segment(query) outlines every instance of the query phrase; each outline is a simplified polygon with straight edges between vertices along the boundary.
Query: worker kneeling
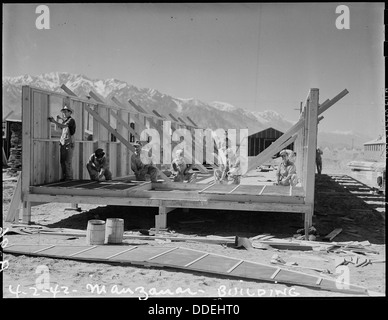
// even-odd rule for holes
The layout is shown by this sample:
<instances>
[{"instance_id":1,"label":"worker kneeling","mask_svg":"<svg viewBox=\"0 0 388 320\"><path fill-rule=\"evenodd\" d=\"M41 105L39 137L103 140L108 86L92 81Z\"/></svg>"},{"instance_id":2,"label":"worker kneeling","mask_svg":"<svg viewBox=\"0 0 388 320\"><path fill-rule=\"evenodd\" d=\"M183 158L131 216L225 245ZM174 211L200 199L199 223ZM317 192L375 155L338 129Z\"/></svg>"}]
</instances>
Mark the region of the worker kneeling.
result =
<instances>
[{"instance_id":1,"label":"worker kneeling","mask_svg":"<svg viewBox=\"0 0 388 320\"><path fill-rule=\"evenodd\" d=\"M294 154L292 150L283 150L279 153L282 158L282 162L280 164L276 173L277 183L278 185L289 186L289 185L296 186L298 182L296 171L296 167L293 161L289 160Z\"/></svg>"},{"instance_id":2,"label":"worker kneeling","mask_svg":"<svg viewBox=\"0 0 388 320\"><path fill-rule=\"evenodd\" d=\"M104 176L106 180L112 180L112 174L109 169L107 159L103 150L104 149L98 148L89 158L88 162L86 166L89 173L90 177L91 180L100 181Z\"/></svg>"},{"instance_id":3,"label":"worker kneeling","mask_svg":"<svg viewBox=\"0 0 388 320\"><path fill-rule=\"evenodd\" d=\"M186 163L186 162L183 156L183 150L180 149L176 151L176 158L173 160L171 165L172 167L171 171L174 178L174 182L182 182L187 181L190 183L195 183L197 178L196 173L190 171L192 167L192 165Z\"/></svg>"},{"instance_id":4,"label":"worker kneeling","mask_svg":"<svg viewBox=\"0 0 388 320\"><path fill-rule=\"evenodd\" d=\"M131 157L131 168L135 175L137 181L146 181L146 175L147 173L150 177L151 182L157 182L158 170L153 164L151 158L146 156L147 155L142 154L142 145L140 141L136 141L134 145L135 151Z\"/></svg>"}]
</instances>

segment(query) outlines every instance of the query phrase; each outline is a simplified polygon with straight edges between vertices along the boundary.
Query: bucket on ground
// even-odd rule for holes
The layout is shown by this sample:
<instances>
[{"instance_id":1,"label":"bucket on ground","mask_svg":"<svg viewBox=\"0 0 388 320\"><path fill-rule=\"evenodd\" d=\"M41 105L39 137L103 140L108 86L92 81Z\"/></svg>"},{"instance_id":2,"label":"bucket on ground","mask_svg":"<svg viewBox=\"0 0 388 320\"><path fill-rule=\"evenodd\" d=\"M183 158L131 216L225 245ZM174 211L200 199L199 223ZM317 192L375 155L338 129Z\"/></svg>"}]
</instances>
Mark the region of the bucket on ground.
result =
<instances>
[{"instance_id":1,"label":"bucket on ground","mask_svg":"<svg viewBox=\"0 0 388 320\"><path fill-rule=\"evenodd\" d=\"M113 244L122 243L123 238L124 226L124 220L119 218L108 218L106 222L105 237L105 243L109 243Z\"/></svg>"},{"instance_id":2,"label":"bucket on ground","mask_svg":"<svg viewBox=\"0 0 388 320\"><path fill-rule=\"evenodd\" d=\"M89 220L88 223L87 228L86 239L86 243L89 245L103 245L105 240L105 221L103 220Z\"/></svg>"}]
</instances>

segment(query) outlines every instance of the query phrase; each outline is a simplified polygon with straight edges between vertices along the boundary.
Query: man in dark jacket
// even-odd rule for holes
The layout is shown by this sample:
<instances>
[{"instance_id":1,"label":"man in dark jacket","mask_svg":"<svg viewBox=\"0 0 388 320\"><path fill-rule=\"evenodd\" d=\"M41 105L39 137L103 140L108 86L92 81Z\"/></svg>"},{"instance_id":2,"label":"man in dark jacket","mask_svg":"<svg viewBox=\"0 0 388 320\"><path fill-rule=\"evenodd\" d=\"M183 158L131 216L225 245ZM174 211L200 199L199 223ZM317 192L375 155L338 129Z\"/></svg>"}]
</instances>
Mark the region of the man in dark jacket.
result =
<instances>
[{"instance_id":1,"label":"man in dark jacket","mask_svg":"<svg viewBox=\"0 0 388 320\"><path fill-rule=\"evenodd\" d=\"M98 148L89 158L88 162L86 166L90 176L91 180L93 180L100 181L104 176L106 180L112 180L112 174L109 169L108 162L108 161L103 150L104 149Z\"/></svg>"}]
</instances>

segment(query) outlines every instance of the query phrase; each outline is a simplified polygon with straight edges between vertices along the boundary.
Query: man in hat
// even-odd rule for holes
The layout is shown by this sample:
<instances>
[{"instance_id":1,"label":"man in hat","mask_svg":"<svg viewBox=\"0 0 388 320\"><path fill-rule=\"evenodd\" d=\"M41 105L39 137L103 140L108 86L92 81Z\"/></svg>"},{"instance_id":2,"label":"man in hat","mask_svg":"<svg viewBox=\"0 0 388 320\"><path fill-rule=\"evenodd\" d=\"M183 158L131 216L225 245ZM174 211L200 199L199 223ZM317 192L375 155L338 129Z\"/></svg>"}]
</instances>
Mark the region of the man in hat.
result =
<instances>
[{"instance_id":1,"label":"man in hat","mask_svg":"<svg viewBox=\"0 0 388 320\"><path fill-rule=\"evenodd\" d=\"M219 184L223 184L228 182L229 163L228 158L227 144L229 139L226 139L221 145L218 149L218 155L217 153L218 163L218 168L215 168L213 174L215 183Z\"/></svg>"},{"instance_id":2,"label":"man in hat","mask_svg":"<svg viewBox=\"0 0 388 320\"><path fill-rule=\"evenodd\" d=\"M145 157L142 153L142 146L140 142L136 141L133 146L135 147L135 152L132 154L131 159L131 168L135 175L137 181L145 181L146 179L144 175L149 174L152 182L157 182L158 169L152 164L152 161L147 161L147 157Z\"/></svg>"},{"instance_id":3,"label":"man in hat","mask_svg":"<svg viewBox=\"0 0 388 320\"><path fill-rule=\"evenodd\" d=\"M174 178L174 182L182 182L187 181L190 183L195 183L196 181L196 173L192 172L190 172L191 167L192 169L192 164L187 164L185 159L183 156L183 150L179 148L176 152L176 156L171 165L172 166L171 171Z\"/></svg>"},{"instance_id":4,"label":"man in hat","mask_svg":"<svg viewBox=\"0 0 388 320\"><path fill-rule=\"evenodd\" d=\"M63 130L60 139L60 161L62 172L63 178L59 181L67 181L73 179L72 164L72 160L74 149L75 138L74 136L76 129L76 124L75 120L71 116L73 110L66 105L61 109L62 115L62 123L55 121L53 117L49 117L48 120L56 125Z\"/></svg>"},{"instance_id":5,"label":"man in hat","mask_svg":"<svg viewBox=\"0 0 388 320\"><path fill-rule=\"evenodd\" d=\"M112 174L109 169L108 162L108 161L103 150L104 149L98 148L89 158L88 162L86 165L91 180L100 181L104 176L106 180L112 180Z\"/></svg>"},{"instance_id":6,"label":"man in hat","mask_svg":"<svg viewBox=\"0 0 388 320\"><path fill-rule=\"evenodd\" d=\"M289 186L290 184L294 186L297 184L296 166L295 165L290 159L290 157L294 154L292 150L283 150L279 153L282 158L282 162L280 164L276 173L277 183L278 185Z\"/></svg>"},{"instance_id":7,"label":"man in hat","mask_svg":"<svg viewBox=\"0 0 388 320\"><path fill-rule=\"evenodd\" d=\"M237 153L232 148L230 139L226 138L226 140L222 143L221 147L218 151L218 161L219 167L214 170L214 175L215 183L224 184L230 184L230 180L232 184L240 184L241 176L240 159Z\"/></svg>"}]
</instances>

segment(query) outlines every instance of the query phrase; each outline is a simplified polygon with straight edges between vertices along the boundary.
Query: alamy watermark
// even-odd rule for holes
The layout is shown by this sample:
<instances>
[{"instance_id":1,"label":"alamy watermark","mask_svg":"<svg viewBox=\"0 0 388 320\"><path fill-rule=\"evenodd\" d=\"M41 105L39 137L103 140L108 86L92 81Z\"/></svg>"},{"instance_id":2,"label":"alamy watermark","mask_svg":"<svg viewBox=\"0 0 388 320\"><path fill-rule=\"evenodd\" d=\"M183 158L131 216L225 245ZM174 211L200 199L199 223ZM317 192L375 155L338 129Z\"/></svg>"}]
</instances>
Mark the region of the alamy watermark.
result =
<instances>
[{"instance_id":1,"label":"alamy watermark","mask_svg":"<svg viewBox=\"0 0 388 320\"><path fill-rule=\"evenodd\" d=\"M142 147L141 156L143 163L164 164L171 164L173 155L179 150L183 150L185 160L187 164L203 164L205 161L207 164L226 163L226 157L239 161L239 166L241 174L245 174L248 170L248 129L231 129L225 130L221 128L215 130L207 129L194 129L193 131L184 128L176 129L173 133L171 129L171 121L163 121L162 132L162 138L158 130L151 128L144 129L140 135L140 141L149 141ZM174 148L172 142L176 142ZM161 160L161 153L163 158Z\"/></svg>"}]
</instances>

